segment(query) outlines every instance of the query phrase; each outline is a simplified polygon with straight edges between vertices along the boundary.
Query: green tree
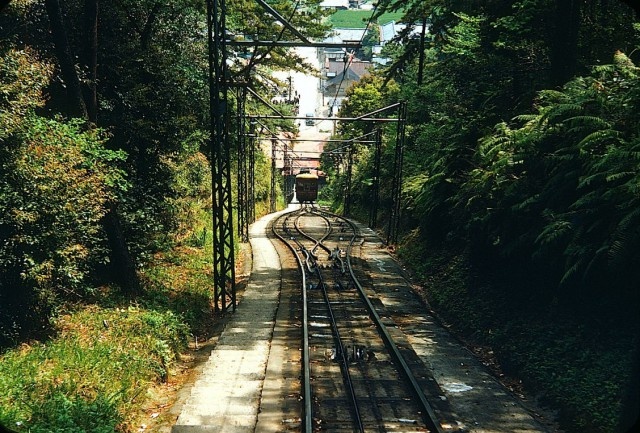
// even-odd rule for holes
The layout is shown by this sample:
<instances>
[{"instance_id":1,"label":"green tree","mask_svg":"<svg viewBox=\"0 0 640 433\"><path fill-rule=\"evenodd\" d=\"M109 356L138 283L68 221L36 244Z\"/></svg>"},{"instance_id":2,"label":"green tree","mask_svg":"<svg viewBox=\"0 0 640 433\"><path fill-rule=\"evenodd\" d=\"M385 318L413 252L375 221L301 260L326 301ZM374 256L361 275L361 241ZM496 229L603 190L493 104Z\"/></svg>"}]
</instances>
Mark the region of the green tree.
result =
<instances>
[{"instance_id":1,"label":"green tree","mask_svg":"<svg viewBox=\"0 0 640 433\"><path fill-rule=\"evenodd\" d=\"M38 2L20 1L11 6L7 15L0 18L4 27L13 30L8 37L34 47L60 68L49 88L48 109L85 117L84 113L110 132L109 148L127 152L127 170L132 187L122 196L113 211L119 216L110 226L122 225L124 236L114 236L116 245L126 243L133 253L138 264L143 265L148 254L168 244L167 234L179 225L177 210L173 205L177 193L171 186L173 159L180 158L190 137L208 130L207 48L205 4L200 1L183 0L170 2L124 0L101 4L96 20L95 0L73 0L62 4L55 0L48 0L46 10ZM228 46L233 80L250 82L263 94L269 91L268 80L254 80L253 72L264 78L273 69L304 69L309 66L291 49L278 46L241 48ZM227 28L230 33L258 40L294 39L292 34L255 2L239 1L227 2ZM269 4L309 38L322 38L329 28L320 19L328 13L319 7L320 0L308 0L295 3L283 1ZM81 85L85 99L77 98L78 92L66 92ZM55 51L47 27L52 29ZM87 110L71 109L80 106L83 101Z\"/></svg>"},{"instance_id":2,"label":"green tree","mask_svg":"<svg viewBox=\"0 0 640 433\"><path fill-rule=\"evenodd\" d=\"M383 138L381 181L381 207L388 206L390 191L395 144L395 124L386 127L379 122L371 121L339 122L336 137L344 139L343 143L333 143L325 147L323 158L323 170L327 171L333 180L332 197L333 202L341 205L344 200L344 194L348 175L349 151L355 167L352 171L351 188L354 215L358 215L365 219L371 202L371 189L373 182L375 167L375 146L371 143L361 144L349 140L362 138L370 142L376 139L374 133L376 129L386 130L385 140ZM386 84L382 78L374 75L365 75L359 82L355 83L346 90L346 97L338 113L339 117L356 117L379 110L392 105L398 101L399 87L393 80ZM383 117L395 117L397 110L391 109L378 114Z\"/></svg>"},{"instance_id":3,"label":"green tree","mask_svg":"<svg viewBox=\"0 0 640 433\"><path fill-rule=\"evenodd\" d=\"M631 20L624 13L626 6L616 3L599 2L587 8L575 7L572 11L575 15L558 17L558 9L567 5L549 0L511 2L408 2L403 20L409 30L398 37L406 45L389 51L395 52L395 60L385 73L403 83L403 94L407 100L411 126L408 130L408 141L422 158L423 171L407 181L411 186L412 206L427 233L444 234L465 226L467 217L464 201L452 199L474 168L474 156L480 139L498 123L528 110L538 89L551 88L562 83L566 77L582 71L594 63L606 62L617 48L631 46L634 40ZM416 40L410 38L411 29L426 15L430 24L424 56L423 84L418 87L418 53ZM567 64L557 64L564 59L554 54L566 49L567 37L560 43L556 37L563 19L569 19L572 28L563 30L579 36L570 38L576 58L566 58ZM589 23L605 15L608 20L598 20L608 28L604 34L614 36L611 40L592 33ZM377 13L401 8L401 2L382 1ZM614 19L613 12L621 12Z\"/></svg>"},{"instance_id":4,"label":"green tree","mask_svg":"<svg viewBox=\"0 0 640 433\"><path fill-rule=\"evenodd\" d=\"M104 149L105 133L97 129L83 130L82 121L49 120L36 115L34 110L45 103L40 92L47 84L52 68L38 59L33 51L20 51L13 49L5 52L0 62L1 109L11 108L13 113L0 119L1 142L0 153L0 207L4 210L0 216L0 326L0 346L24 333L42 330L52 309L68 299L85 299L89 293L95 269L107 261L106 242L101 222L118 191L125 187L124 174L116 165L125 155Z\"/></svg>"}]
</instances>

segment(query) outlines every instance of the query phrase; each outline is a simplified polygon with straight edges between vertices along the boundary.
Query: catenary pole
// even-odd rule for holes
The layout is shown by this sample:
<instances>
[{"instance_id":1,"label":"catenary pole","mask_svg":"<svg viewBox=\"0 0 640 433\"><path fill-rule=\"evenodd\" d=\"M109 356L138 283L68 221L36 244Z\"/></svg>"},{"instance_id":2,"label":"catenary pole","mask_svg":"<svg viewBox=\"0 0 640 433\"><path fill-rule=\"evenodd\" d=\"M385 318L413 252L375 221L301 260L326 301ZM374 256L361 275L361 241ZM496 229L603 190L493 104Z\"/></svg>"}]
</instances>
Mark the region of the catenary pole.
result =
<instances>
[{"instance_id":1,"label":"catenary pole","mask_svg":"<svg viewBox=\"0 0 640 433\"><path fill-rule=\"evenodd\" d=\"M228 92L225 31L225 23L226 9L225 0L207 0L208 56L209 70L210 108L210 158L212 174L213 249L214 307L216 312L226 312L230 305L235 312L236 306L235 271L234 255L230 149L228 129L229 125Z\"/></svg>"}]
</instances>

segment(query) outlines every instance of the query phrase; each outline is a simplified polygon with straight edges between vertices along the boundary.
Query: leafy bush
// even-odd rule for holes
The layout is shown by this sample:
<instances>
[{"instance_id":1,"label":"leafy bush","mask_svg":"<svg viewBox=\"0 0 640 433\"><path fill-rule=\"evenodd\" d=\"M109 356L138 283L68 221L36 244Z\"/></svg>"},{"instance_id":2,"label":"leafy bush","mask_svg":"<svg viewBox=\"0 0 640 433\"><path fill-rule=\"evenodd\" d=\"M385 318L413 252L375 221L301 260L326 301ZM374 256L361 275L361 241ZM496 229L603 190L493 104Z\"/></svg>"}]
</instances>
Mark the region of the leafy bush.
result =
<instances>
[{"instance_id":1,"label":"leafy bush","mask_svg":"<svg viewBox=\"0 0 640 433\"><path fill-rule=\"evenodd\" d=\"M0 107L2 114L0 121L0 140L5 140L19 128L29 112L35 108L41 107L44 103L41 93L43 88L48 84L52 71L52 66L39 60L37 56L32 50L28 48L24 50L8 49L0 58Z\"/></svg>"},{"instance_id":2,"label":"leafy bush","mask_svg":"<svg viewBox=\"0 0 640 433\"><path fill-rule=\"evenodd\" d=\"M108 256L101 221L107 210L108 203L114 198L114 191L124 183L122 174L113 164L124 157L121 153L108 151L103 147L104 135L98 130L83 131L79 121L63 122L30 115L24 121L22 127L7 140L7 145L0 150L0 207L5 210L0 217L0 320L11 323L16 331L30 321L41 323L46 320L50 310L64 300L83 298L90 292L90 277L96 266L106 262ZM20 317L20 312L33 312L31 319Z\"/></svg>"},{"instance_id":3,"label":"leafy bush","mask_svg":"<svg viewBox=\"0 0 640 433\"><path fill-rule=\"evenodd\" d=\"M0 153L0 241L0 345L15 339L18 334L38 329L46 325L50 311L62 301L84 297L90 290L90 277L95 267L107 260L101 221L117 191L125 187L124 175L116 164L125 157L122 152L109 151L104 146L107 134L98 129L86 130L81 121L48 120L36 115L33 110L43 103L39 92L48 83L50 67L42 63L30 52L7 51L0 64L0 107L10 109L13 114L0 117L1 144Z\"/></svg>"}]
</instances>

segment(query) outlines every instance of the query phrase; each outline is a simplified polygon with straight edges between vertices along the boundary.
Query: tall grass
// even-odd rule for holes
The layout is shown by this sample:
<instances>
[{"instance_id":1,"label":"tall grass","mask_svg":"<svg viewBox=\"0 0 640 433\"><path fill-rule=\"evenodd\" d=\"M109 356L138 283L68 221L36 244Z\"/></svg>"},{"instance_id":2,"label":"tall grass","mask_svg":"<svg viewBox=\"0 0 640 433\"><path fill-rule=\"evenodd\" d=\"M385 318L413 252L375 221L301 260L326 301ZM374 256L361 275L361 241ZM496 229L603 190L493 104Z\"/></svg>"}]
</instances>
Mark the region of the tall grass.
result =
<instances>
[{"instance_id":1,"label":"tall grass","mask_svg":"<svg viewBox=\"0 0 640 433\"><path fill-rule=\"evenodd\" d=\"M112 432L116 430L126 431L127 414L133 411L144 399L146 390L151 382L166 380L169 370L186 343L187 328L174 313L146 310L134 307L103 309L93 306L59 318L56 324L59 336L45 343L26 344L6 352L0 358L0 423L24 432Z\"/></svg>"}]
</instances>

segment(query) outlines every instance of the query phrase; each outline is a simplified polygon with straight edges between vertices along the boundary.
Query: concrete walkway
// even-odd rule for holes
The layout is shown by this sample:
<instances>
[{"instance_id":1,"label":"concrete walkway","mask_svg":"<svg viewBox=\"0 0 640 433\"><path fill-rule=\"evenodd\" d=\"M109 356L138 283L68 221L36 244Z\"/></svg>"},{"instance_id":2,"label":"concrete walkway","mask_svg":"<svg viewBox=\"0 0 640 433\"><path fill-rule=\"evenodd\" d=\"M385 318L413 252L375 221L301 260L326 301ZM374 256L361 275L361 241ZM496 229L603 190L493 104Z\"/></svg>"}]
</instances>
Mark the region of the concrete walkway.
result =
<instances>
[{"instance_id":1,"label":"concrete walkway","mask_svg":"<svg viewBox=\"0 0 640 433\"><path fill-rule=\"evenodd\" d=\"M241 303L227 325L204 367L201 375L193 386L191 393L172 429L172 433L229 433L252 432L256 424L271 341L280 292L281 272L279 258L273 245L266 235L268 223L281 213L267 215L253 224L250 229L253 268L250 280Z\"/></svg>"}]
</instances>

